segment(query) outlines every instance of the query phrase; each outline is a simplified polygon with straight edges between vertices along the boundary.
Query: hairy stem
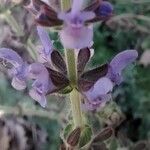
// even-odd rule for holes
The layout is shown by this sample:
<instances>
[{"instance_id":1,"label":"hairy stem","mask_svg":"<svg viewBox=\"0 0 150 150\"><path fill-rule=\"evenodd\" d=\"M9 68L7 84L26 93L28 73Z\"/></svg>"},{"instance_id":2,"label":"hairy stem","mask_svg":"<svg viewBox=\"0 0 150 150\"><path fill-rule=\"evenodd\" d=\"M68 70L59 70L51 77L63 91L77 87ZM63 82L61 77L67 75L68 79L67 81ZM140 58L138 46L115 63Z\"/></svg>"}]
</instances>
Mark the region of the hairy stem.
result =
<instances>
[{"instance_id":1,"label":"hairy stem","mask_svg":"<svg viewBox=\"0 0 150 150\"><path fill-rule=\"evenodd\" d=\"M67 69L69 78L72 86L75 87L77 83L77 65L76 58L74 50L68 49L66 49L65 52L65 56L67 64Z\"/></svg>"},{"instance_id":2,"label":"hairy stem","mask_svg":"<svg viewBox=\"0 0 150 150\"><path fill-rule=\"evenodd\" d=\"M79 127L83 126L82 112L81 109L81 102L80 93L75 89L77 85L78 78L77 69L77 64L76 60L75 50L71 50L67 49L65 51L65 55L67 66L68 76L70 80L71 84L74 89L73 90L70 94L70 98L71 108L72 116L74 124L75 127Z\"/></svg>"},{"instance_id":3,"label":"hairy stem","mask_svg":"<svg viewBox=\"0 0 150 150\"><path fill-rule=\"evenodd\" d=\"M76 127L82 127L83 125L83 121L82 117L81 106L80 93L76 90L74 89L70 94L71 107L72 115L75 128Z\"/></svg>"}]
</instances>

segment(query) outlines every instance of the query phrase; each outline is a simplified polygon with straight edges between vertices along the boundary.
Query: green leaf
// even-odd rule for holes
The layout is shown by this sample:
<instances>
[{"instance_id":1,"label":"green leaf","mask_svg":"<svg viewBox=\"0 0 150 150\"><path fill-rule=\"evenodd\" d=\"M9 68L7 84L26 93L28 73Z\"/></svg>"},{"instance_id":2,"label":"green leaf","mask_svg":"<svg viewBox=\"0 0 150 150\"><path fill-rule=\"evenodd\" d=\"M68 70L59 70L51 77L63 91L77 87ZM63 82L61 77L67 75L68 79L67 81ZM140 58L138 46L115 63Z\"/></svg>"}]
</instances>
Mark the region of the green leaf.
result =
<instances>
[{"instance_id":1,"label":"green leaf","mask_svg":"<svg viewBox=\"0 0 150 150\"><path fill-rule=\"evenodd\" d=\"M73 126L72 124L68 124L64 129L63 134L64 138L66 138L72 130Z\"/></svg>"},{"instance_id":2,"label":"green leaf","mask_svg":"<svg viewBox=\"0 0 150 150\"><path fill-rule=\"evenodd\" d=\"M92 137L92 131L91 127L90 127L87 125L86 125L81 134L80 141L79 142L79 146L80 148L84 146L89 143Z\"/></svg>"}]
</instances>

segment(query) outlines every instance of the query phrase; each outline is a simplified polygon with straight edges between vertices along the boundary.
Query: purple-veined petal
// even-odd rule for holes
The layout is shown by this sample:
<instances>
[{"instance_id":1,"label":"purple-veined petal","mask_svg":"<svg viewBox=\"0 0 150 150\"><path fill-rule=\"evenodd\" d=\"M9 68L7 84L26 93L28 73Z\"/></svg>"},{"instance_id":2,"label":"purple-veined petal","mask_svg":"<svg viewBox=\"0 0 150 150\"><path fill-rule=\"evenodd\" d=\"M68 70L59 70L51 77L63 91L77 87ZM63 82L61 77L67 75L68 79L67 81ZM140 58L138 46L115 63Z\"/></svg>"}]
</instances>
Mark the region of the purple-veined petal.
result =
<instances>
[{"instance_id":1,"label":"purple-veined petal","mask_svg":"<svg viewBox=\"0 0 150 150\"><path fill-rule=\"evenodd\" d=\"M70 26L65 26L61 32L60 33L60 39L62 43L65 48L77 49L81 49L87 47L89 47L90 46L92 41L93 41L93 29L86 27L82 26L84 27L78 28L73 28Z\"/></svg>"},{"instance_id":2,"label":"purple-veined petal","mask_svg":"<svg viewBox=\"0 0 150 150\"><path fill-rule=\"evenodd\" d=\"M47 31L43 29L45 28L38 26L37 27L38 35L39 35L42 45L43 45L45 54L48 55L52 52L53 48L53 45L51 41L47 32L45 32Z\"/></svg>"},{"instance_id":3,"label":"purple-veined petal","mask_svg":"<svg viewBox=\"0 0 150 150\"><path fill-rule=\"evenodd\" d=\"M116 84L120 84L122 80L122 78L121 74L123 69L125 69L126 66L135 61L138 56L138 54L136 50L127 50L125 51L124 51L115 56L110 63L110 65L107 76L108 77Z\"/></svg>"},{"instance_id":4,"label":"purple-veined petal","mask_svg":"<svg viewBox=\"0 0 150 150\"><path fill-rule=\"evenodd\" d=\"M11 49L7 48L0 48L0 59L1 59L13 65L14 67L18 67L22 65L23 64L23 60L22 59L16 52Z\"/></svg>"},{"instance_id":5,"label":"purple-veined petal","mask_svg":"<svg viewBox=\"0 0 150 150\"><path fill-rule=\"evenodd\" d=\"M94 104L95 103L97 103L97 101L101 101L101 99L99 99L100 97L105 95L112 91L113 87L113 84L109 78L103 77L101 78L95 83L93 87L92 87L87 91L83 93L87 98L88 100Z\"/></svg>"}]
</instances>

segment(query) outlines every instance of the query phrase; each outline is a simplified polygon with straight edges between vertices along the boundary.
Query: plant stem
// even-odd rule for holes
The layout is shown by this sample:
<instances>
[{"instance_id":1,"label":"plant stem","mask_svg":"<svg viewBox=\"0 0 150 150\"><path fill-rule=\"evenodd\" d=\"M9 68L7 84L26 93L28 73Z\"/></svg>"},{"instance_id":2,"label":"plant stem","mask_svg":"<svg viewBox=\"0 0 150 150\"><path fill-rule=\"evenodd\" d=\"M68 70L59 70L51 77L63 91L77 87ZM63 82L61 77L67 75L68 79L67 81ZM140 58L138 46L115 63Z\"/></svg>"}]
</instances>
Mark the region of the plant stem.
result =
<instances>
[{"instance_id":1,"label":"plant stem","mask_svg":"<svg viewBox=\"0 0 150 150\"><path fill-rule=\"evenodd\" d=\"M81 104L80 93L75 89L77 85L78 76L77 71L77 64L76 59L75 50L71 50L67 49L65 51L65 55L67 66L68 76L70 80L70 82L74 89L73 90L70 94L70 99L72 115L74 124L75 127L79 127L83 126L83 121L82 117Z\"/></svg>"},{"instance_id":2,"label":"plant stem","mask_svg":"<svg viewBox=\"0 0 150 150\"><path fill-rule=\"evenodd\" d=\"M68 49L66 49L65 52L65 56L67 64L67 69L69 78L72 86L75 87L77 83L77 65L76 58L74 50Z\"/></svg>"},{"instance_id":3,"label":"plant stem","mask_svg":"<svg viewBox=\"0 0 150 150\"><path fill-rule=\"evenodd\" d=\"M71 4L71 0L61 0L61 9L62 11L66 11L70 9Z\"/></svg>"},{"instance_id":4,"label":"plant stem","mask_svg":"<svg viewBox=\"0 0 150 150\"><path fill-rule=\"evenodd\" d=\"M74 89L70 94L71 109L72 113L73 120L75 128L76 127L82 127L83 125L82 113L81 108L81 104L80 93L76 90Z\"/></svg>"},{"instance_id":5,"label":"plant stem","mask_svg":"<svg viewBox=\"0 0 150 150\"><path fill-rule=\"evenodd\" d=\"M80 94L76 89L77 84L78 80L77 65L77 60L76 62L77 58L76 60L75 50L69 49L65 49L65 57L67 65L67 69L68 75L71 85L74 89L73 90L70 94L70 98L71 108L72 116L75 128L76 127L82 127L83 125L82 113L81 108L81 103ZM70 9L71 5L71 0L61 0L61 7L62 11L66 11Z\"/></svg>"}]
</instances>

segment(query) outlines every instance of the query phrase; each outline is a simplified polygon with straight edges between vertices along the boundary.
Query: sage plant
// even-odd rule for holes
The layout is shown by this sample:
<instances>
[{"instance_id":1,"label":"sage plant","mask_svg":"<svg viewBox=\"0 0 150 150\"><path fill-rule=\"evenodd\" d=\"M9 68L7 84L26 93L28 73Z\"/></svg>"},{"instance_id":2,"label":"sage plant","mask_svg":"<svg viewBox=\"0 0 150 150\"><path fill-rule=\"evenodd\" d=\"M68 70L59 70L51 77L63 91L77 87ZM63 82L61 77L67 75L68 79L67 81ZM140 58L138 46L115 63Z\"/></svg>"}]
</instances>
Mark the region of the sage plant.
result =
<instances>
[{"instance_id":1,"label":"sage plant","mask_svg":"<svg viewBox=\"0 0 150 150\"><path fill-rule=\"evenodd\" d=\"M22 90L26 88L29 80L33 82L28 94L43 107L46 107L47 103L46 96L54 93L65 94L69 96L70 107L72 116L68 122L71 122L71 129L67 131L67 135L62 137L64 144L61 146L76 149L92 147L92 143L96 141L98 137L96 137L92 140L85 139L85 142L82 138L84 134L85 128L91 128L85 118L85 113L88 111L97 111L106 105L112 98L111 94L114 87L120 85L123 80L122 72L127 66L135 61L138 56L137 50L125 50L116 55L112 60L105 64L103 64L96 68L89 70L85 70L86 64L90 61L92 53L91 49L93 44L93 27L95 22L104 21L108 20L113 14L113 7L110 3L105 1L95 0L88 6L84 8L83 6L84 0L61 0L61 10L55 10L50 6L42 1L38 0L31 0L30 4L26 8L33 14L37 27L37 32L41 41L41 47L37 50L38 54L38 58L33 64L29 64L24 60L14 51L8 48L0 48L0 58L7 68L8 63L11 64L11 68L7 69L12 78L12 86L18 90ZM55 28L59 27L58 33L62 44L64 47L64 56L57 50L55 48L47 32L44 27L48 27ZM105 130L105 132L112 135L112 130ZM92 134L91 137L95 137Z\"/></svg>"}]
</instances>

